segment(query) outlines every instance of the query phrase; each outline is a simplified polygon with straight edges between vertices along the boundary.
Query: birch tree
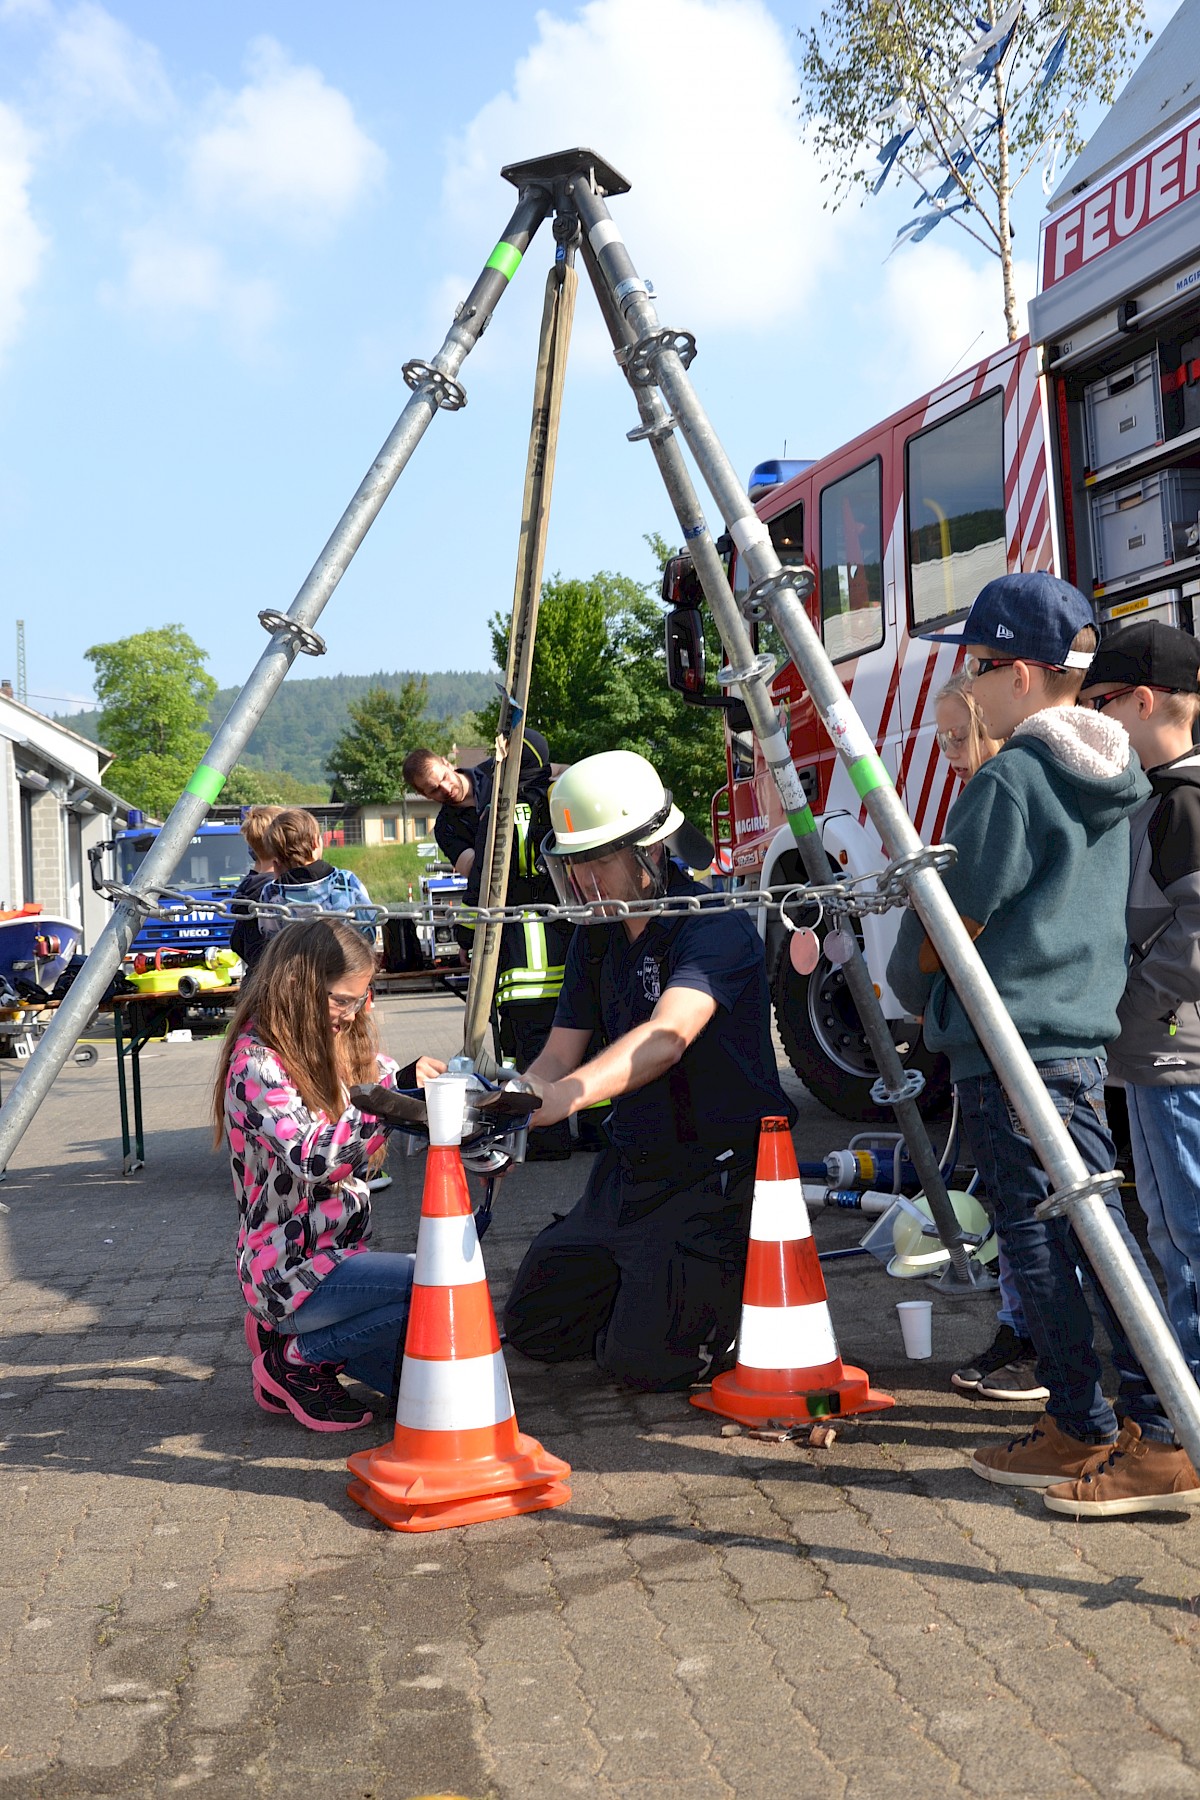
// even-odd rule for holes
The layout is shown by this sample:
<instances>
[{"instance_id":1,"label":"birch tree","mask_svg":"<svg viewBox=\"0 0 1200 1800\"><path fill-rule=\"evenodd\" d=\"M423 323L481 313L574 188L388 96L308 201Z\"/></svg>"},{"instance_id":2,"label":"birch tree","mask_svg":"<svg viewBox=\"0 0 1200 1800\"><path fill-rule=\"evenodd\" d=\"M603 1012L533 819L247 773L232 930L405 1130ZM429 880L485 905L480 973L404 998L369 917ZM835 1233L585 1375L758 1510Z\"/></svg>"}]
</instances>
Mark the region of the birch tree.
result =
<instances>
[{"instance_id":1,"label":"birch tree","mask_svg":"<svg viewBox=\"0 0 1200 1800\"><path fill-rule=\"evenodd\" d=\"M898 233L895 247L920 241L948 217L999 260L1008 340L1019 335L1013 268L1012 198L1019 185L1038 170L1049 193L1060 158L1069 158L1081 147L1080 114L1087 103L1109 104L1148 36L1141 0L1068 0L1058 5L1018 0L1002 6L988 0L982 13L941 0L834 0L810 32L800 32L802 93L797 100L806 136L830 169L823 178L834 183L830 207L879 193L890 183L915 189L915 218Z\"/></svg>"}]
</instances>

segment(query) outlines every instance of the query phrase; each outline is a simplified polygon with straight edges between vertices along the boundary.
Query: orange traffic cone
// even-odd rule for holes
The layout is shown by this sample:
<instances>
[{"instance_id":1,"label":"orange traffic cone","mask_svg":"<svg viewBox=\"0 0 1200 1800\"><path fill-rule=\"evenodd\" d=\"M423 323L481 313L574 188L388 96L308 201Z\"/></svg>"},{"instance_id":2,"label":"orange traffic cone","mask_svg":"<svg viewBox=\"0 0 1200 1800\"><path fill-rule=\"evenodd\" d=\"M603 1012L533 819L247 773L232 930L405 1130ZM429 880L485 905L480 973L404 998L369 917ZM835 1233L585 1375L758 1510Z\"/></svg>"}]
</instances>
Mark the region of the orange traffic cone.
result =
<instances>
[{"instance_id":1,"label":"orange traffic cone","mask_svg":"<svg viewBox=\"0 0 1200 1800\"><path fill-rule=\"evenodd\" d=\"M714 1378L710 1392L693 1394L691 1403L751 1427L777 1421L785 1425L892 1407L893 1397L872 1389L866 1372L841 1362L829 1312L826 1290L804 1200L789 1124L783 1117L762 1119L736 1368Z\"/></svg>"},{"instance_id":2,"label":"orange traffic cone","mask_svg":"<svg viewBox=\"0 0 1200 1800\"><path fill-rule=\"evenodd\" d=\"M569 1465L545 1451L540 1442L518 1431L459 1148L431 1142L428 1153L411 1304L392 1443L350 1456L349 1496L395 1530L426 1531L555 1507L570 1499Z\"/></svg>"}]
</instances>

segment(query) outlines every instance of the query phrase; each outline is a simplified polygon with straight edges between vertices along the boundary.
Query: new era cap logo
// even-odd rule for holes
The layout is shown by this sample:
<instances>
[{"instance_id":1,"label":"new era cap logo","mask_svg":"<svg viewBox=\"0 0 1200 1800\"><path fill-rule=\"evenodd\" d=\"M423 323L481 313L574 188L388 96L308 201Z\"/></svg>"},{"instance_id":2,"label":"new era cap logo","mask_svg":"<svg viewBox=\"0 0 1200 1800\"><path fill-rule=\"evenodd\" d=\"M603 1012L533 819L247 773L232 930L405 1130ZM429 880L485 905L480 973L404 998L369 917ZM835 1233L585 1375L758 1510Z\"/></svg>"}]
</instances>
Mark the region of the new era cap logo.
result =
<instances>
[{"instance_id":1,"label":"new era cap logo","mask_svg":"<svg viewBox=\"0 0 1200 1800\"><path fill-rule=\"evenodd\" d=\"M1004 639L1013 640L1016 634L1002 623L996 626L996 630L995 634L998 639Z\"/></svg>"}]
</instances>

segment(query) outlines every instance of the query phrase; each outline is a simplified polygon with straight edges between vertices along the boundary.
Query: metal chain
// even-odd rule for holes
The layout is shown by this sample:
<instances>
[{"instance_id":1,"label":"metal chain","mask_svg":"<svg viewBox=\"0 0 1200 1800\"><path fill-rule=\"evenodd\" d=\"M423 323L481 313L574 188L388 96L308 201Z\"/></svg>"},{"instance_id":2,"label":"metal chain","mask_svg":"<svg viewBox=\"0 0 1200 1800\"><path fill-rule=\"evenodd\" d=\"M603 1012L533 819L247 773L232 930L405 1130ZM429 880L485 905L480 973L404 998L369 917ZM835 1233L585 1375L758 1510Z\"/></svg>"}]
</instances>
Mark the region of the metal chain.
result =
<instances>
[{"instance_id":1,"label":"metal chain","mask_svg":"<svg viewBox=\"0 0 1200 1800\"><path fill-rule=\"evenodd\" d=\"M144 890L114 881L100 880L96 888L115 902L128 901L150 917L169 921L201 910L216 919L272 918L282 923L321 918L352 918L360 924L381 925L391 918L429 925L452 923L467 927L482 923L567 922L573 924L610 923L625 919L683 916L729 910L764 909L777 914L785 907L822 906L833 920L882 913L907 903L899 872L908 872L912 858L878 871L819 884L801 883L727 891L679 894L633 902L619 900L565 905L538 902L491 908L436 901L359 905L350 913L324 911L319 905L300 902L267 902L249 899L202 901L174 887L156 887ZM943 870L955 861L954 846L944 845L926 849L921 855Z\"/></svg>"}]
</instances>

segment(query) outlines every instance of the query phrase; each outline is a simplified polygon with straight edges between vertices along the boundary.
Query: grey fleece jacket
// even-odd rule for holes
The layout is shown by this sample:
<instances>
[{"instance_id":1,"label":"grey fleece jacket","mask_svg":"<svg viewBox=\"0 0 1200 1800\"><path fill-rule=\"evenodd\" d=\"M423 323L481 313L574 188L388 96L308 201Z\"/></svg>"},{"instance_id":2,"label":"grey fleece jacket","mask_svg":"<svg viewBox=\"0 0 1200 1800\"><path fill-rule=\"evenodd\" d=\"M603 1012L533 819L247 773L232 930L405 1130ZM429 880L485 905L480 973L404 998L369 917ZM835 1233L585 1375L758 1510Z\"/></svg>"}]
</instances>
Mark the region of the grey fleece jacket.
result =
<instances>
[{"instance_id":1,"label":"grey fleece jacket","mask_svg":"<svg viewBox=\"0 0 1200 1800\"><path fill-rule=\"evenodd\" d=\"M1118 1008L1120 1034L1110 1049L1110 1073L1114 1078L1140 1086L1200 1086L1200 749L1191 751L1148 772L1153 792L1131 818L1132 860L1126 918L1131 960L1125 992Z\"/></svg>"},{"instance_id":2,"label":"grey fleece jacket","mask_svg":"<svg viewBox=\"0 0 1200 1800\"><path fill-rule=\"evenodd\" d=\"M982 928L976 946L1034 1060L1040 1064L1100 1053L1115 1035L1117 1007L1126 981L1125 899L1129 874L1129 819L1149 790L1124 728L1097 713L1074 707L1044 709L1023 722L997 755L969 780L947 818L945 836L958 850L958 861L943 879L958 913ZM924 975L917 964L924 931L915 913L905 912L888 968L889 983L912 1013L923 1013L925 1042L948 1056L955 1081L990 1072L990 1062L945 974Z\"/></svg>"}]
</instances>

